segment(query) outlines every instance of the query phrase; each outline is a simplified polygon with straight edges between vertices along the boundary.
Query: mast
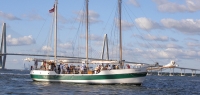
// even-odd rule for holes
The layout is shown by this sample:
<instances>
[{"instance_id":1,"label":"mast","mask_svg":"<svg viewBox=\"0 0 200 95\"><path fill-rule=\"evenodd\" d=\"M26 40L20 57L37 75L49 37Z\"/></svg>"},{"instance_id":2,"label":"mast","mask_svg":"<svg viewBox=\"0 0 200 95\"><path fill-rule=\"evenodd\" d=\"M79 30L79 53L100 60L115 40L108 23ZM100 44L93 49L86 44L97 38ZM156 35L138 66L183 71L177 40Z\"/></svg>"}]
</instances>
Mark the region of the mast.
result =
<instances>
[{"instance_id":1,"label":"mast","mask_svg":"<svg viewBox=\"0 0 200 95\"><path fill-rule=\"evenodd\" d=\"M118 0L118 4L119 10L118 8L119 14L119 19L118 17L119 22L118 20L119 26L119 37L120 43L119 47L120 51L119 49L120 55L120 67L123 68L122 55L122 34L121 21L121 8L122 0Z\"/></svg>"},{"instance_id":2,"label":"mast","mask_svg":"<svg viewBox=\"0 0 200 95\"><path fill-rule=\"evenodd\" d=\"M55 34L54 37L54 60L56 65L57 63L57 6L58 0L55 0L54 9L54 18L55 16L54 21L55 24L54 29Z\"/></svg>"},{"instance_id":3,"label":"mast","mask_svg":"<svg viewBox=\"0 0 200 95\"><path fill-rule=\"evenodd\" d=\"M88 4L89 0L86 0L86 67L88 67L88 25L89 21L88 12Z\"/></svg>"}]
</instances>

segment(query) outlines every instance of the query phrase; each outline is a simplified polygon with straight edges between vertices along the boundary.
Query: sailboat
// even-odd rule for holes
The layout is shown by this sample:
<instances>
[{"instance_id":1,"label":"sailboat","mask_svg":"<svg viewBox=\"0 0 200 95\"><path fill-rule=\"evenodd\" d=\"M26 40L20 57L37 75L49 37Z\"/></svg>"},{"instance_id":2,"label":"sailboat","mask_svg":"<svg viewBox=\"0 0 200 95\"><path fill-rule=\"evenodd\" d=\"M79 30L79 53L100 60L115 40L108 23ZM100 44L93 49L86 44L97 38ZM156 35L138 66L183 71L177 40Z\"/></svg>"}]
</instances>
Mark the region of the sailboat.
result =
<instances>
[{"instance_id":1,"label":"sailboat","mask_svg":"<svg viewBox=\"0 0 200 95\"><path fill-rule=\"evenodd\" d=\"M149 65L150 64L140 64L140 67L134 68L125 68L125 65L123 64L127 63L123 60L122 59L122 40L120 40L120 47L119 45L120 51L120 59L119 61L115 60L97 60L89 59L88 56L88 9L88 4L89 0L86 0L86 58L79 63L80 64L86 64L86 68L87 68L84 73L76 73L60 74L54 70L47 70L35 69L30 71L30 75L33 81L39 81L58 82L76 83L89 84L130 84L141 85L145 79L147 73L147 69ZM54 9L50 11L52 12L53 11L54 12L55 20L55 30L54 56L54 60L44 60L46 61L53 62L57 66L58 66L57 63L63 62L63 64L72 62L71 60L58 60L57 57L57 47L56 49L57 43L57 5L58 1L56 0L55 0ZM88 64L94 64L94 63L114 65L120 67L113 69L115 68L109 69L103 69L98 72L99 73L94 73L94 71L90 70L88 66ZM122 31L121 26L121 6L122 0L118 0L119 6L119 21L120 39L122 39L121 32ZM75 62L73 59L73 62L74 64L80 62L80 60L76 60ZM33 61L39 60L37 59L30 59ZM58 69L58 68L59 67L55 68Z\"/></svg>"}]
</instances>

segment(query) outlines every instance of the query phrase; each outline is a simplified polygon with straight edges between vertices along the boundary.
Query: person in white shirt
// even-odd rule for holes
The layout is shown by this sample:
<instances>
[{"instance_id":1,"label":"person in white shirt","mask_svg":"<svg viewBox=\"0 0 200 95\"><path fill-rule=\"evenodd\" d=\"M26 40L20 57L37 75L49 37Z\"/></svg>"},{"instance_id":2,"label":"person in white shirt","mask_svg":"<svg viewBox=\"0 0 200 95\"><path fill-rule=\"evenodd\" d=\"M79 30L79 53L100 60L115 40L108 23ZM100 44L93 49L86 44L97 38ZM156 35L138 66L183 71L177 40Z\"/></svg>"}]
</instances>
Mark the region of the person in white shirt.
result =
<instances>
[{"instance_id":1,"label":"person in white shirt","mask_svg":"<svg viewBox=\"0 0 200 95\"><path fill-rule=\"evenodd\" d=\"M97 65L95 69L95 74L97 74L99 70L99 65Z\"/></svg>"},{"instance_id":2,"label":"person in white shirt","mask_svg":"<svg viewBox=\"0 0 200 95\"><path fill-rule=\"evenodd\" d=\"M63 70L64 72L63 67L63 63L61 63L60 66L60 74L63 74Z\"/></svg>"},{"instance_id":3,"label":"person in white shirt","mask_svg":"<svg viewBox=\"0 0 200 95\"><path fill-rule=\"evenodd\" d=\"M52 71L51 70L51 64L53 63L49 63L48 70Z\"/></svg>"},{"instance_id":4,"label":"person in white shirt","mask_svg":"<svg viewBox=\"0 0 200 95\"><path fill-rule=\"evenodd\" d=\"M109 64L107 69L110 70L111 70L111 66Z\"/></svg>"},{"instance_id":5,"label":"person in white shirt","mask_svg":"<svg viewBox=\"0 0 200 95\"><path fill-rule=\"evenodd\" d=\"M85 73L84 72L85 67L84 63L83 63L80 69L81 74Z\"/></svg>"}]
</instances>

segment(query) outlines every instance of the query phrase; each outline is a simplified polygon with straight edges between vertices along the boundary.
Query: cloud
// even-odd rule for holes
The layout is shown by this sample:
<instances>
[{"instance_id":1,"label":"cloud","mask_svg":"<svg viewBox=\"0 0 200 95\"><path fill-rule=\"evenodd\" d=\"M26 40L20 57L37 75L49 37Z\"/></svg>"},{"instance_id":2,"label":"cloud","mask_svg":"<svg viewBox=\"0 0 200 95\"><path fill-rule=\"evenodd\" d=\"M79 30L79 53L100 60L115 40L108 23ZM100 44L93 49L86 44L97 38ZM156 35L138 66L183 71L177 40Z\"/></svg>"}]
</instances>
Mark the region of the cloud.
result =
<instances>
[{"instance_id":1,"label":"cloud","mask_svg":"<svg viewBox=\"0 0 200 95\"><path fill-rule=\"evenodd\" d=\"M129 50L129 54L133 54L146 59L151 59L152 61L152 57L154 59L164 59L162 58L169 59L196 59L200 57L200 53L199 51L191 50L183 50L179 48L168 48L163 50L151 49L144 49L146 50L138 49L139 48L135 49Z\"/></svg>"},{"instance_id":2,"label":"cloud","mask_svg":"<svg viewBox=\"0 0 200 95\"><path fill-rule=\"evenodd\" d=\"M58 17L58 22L63 23L61 24L66 24L68 21L66 18L59 14Z\"/></svg>"},{"instance_id":3,"label":"cloud","mask_svg":"<svg viewBox=\"0 0 200 95\"><path fill-rule=\"evenodd\" d=\"M124 47L123 50L123 55L124 60L129 61L136 61L141 62L152 63L152 61L157 62L159 61L164 62L162 61L166 59L169 60L182 60L186 59L187 60L191 60L198 59L200 56L200 51L198 50L183 50L186 48L182 48L182 46L177 45L173 43L166 44L162 44L160 47L159 44L150 43L151 46L158 45L156 46L160 48L159 49L157 48L139 48L135 48L132 46L128 47ZM111 54L110 58L117 55L119 54L115 51L118 51L118 49L114 48L115 49L111 48L113 49L110 54Z\"/></svg>"},{"instance_id":4,"label":"cloud","mask_svg":"<svg viewBox=\"0 0 200 95\"><path fill-rule=\"evenodd\" d=\"M31 35L18 38L12 38L11 34L10 36L9 34L6 38L7 42L6 40L8 46L17 46L26 45L35 44L35 40L33 39Z\"/></svg>"},{"instance_id":5,"label":"cloud","mask_svg":"<svg viewBox=\"0 0 200 95\"><path fill-rule=\"evenodd\" d=\"M178 40L174 38L170 38L170 40L174 42L178 42Z\"/></svg>"},{"instance_id":6,"label":"cloud","mask_svg":"<svg viewBox=\"0 0 200 95\"><path fill-rule=\"evenodd\" d=\"M158 24L160 23L157 23L149 19L144 17L142 17L135 19L136 24L141 28L141 29L149 31L155 29L162 29L162 26Z\"/></svg>"},{"instance_id":7,"label":"cloud","mask_svg":"<svg viewBox=\"0 0 200 95\"><path fill-rule=\"evenodd\" d=\"M57 18L58 22L58 23L65 24L69 22L71 22L71 21L67 19L63 16L61 14L57 14L58 18L57 16L58 20ZM53 14L49 14L53 17L55 15ZM63 27L63 26L62 25L62 27Z\"/></svg>"},{"instance_id":8,"label":"cloud","mask_svg":"<svg viewBox=\"0 0 200 95\"><path fill-rule=\"evenodd\" d=\"M44 20L44 18L42 18L39 14L35 13L29 13L31 14L26 14L22 15L22 17L27 18L29 20L34 20L32 21L37 20Z\"/></svg>"},{"instance_id":9,"label":"cloud","mask_svg":"<svg viewBox=\"0 0 200 95\"><path fill-rule=\"evenodd\" d=\"M147 48L156 48L156 49L160 48L161 49L174 48L178 49L183 48L183 47L173 43L163 44L154 43L144 44L140 43L139 45L142 47Z\"/></svg>"},{"instance_id":10,"label":"cloud","mask_svg":"<svg viewBox=\"0 0 200 95\"><path fill-rule=\"evenodd\" d=\"M200 43L192 42L187 42L186 45L190 47L199 47L200 45Z\"/></svg>"},{"instance_id":11,"label":"cloud","mask_svg":"<svg viewBox=\"0 0 200 95\"><path fill-rule=\"evenodd\" d=\"M183 51L184 50L172 48L168 48L164 50L159 50L149 51L155 53L156 53L155 57L160 58L166 58L173 59L179 57L181 57L185 55Z\"/></svg>"},{"instance_id":12,"label":"cloud","mask_svg":"<svg viewBox=\"0 0 200 95\"><path fill-rule=\"evenodd\" d=\"M179 21L174 19L162 19L161 22L164 26L164 27L168 28L172 28L179 31L180 32L186 33L187 34L191 34L195 35L196 34L200 34L199 29L200 31L200 19L196 20L190 19L184 19Z\"/></svg>"},{"instance_id":13,"label":"cloud","mask_svg":"<svg viewBox=\"0 0 200 95\"><path fill-rule=\"evenodd\" d=\"M96 12L92 10L89 10L89 23L97 23L102 21L100 19L99 21L99 17L100 15ZM82 11L82 10L78 12L73 12L77 15L79 16L75 19L75 20L79 22L82 21L80 22L84 22L85 12L86 11Z\"/></svg>"},{"instance_id":14,"label":"cloud","mask_svg":"<svg viewBox=\"0 0 200 95\"><path fill-rule=\"evenodd\" d=\"M103 41L103 38L102 37L97 35L92 34L90 35L89 36L89 40L96 41ZM85 39L85 35L80 35L80 39L81 38Z\"/></svg>"},{"instance_id":15,"label":"cloud","mask_svg":"<svg viewBox=\"0 0 200 95\"><path fill-rule=\"evenodd\" d=\"M146 35L142 35L144 36L138 35L134 35L132 36L138 37L145 40L152 41L169 41L169 37L165 36L159 36L159 37L152 35L148 34Z\"/></svg>"},{"instance_id":16,"label":"cloud","mask_svg":"<svg viewBox=\"0 0 200 95\"><path fill-rule=\"evenodd\" d=\"M179 4L172 2L167 1L169 0L153 0L157 5L159 11L164 12L172 12L170 13L179 12L195 12L200 10L200 5L199 7L200 3L200 0L185 0L185 4Z\"/></svg>"},{"instance_id":17,"label":"cloud","mask_svg":"<svg viewBox=\"0 0 200 95\"><path fill-rule=\"evenodd\" d=\"M43 46L42 49L42 51L47 52L53 51L51 50L53 49L49 46Z\"/></svg>"},{"instance_id":18,"label":"cloud","mask_svg":"<svg viewBox=\"0 0 200 95\"><path fill-rule=\"evenodd\" d=\"M128 22L124 20L121 20L121 24L122 30L127 31L125 30L129 30L135 25L132 23ZM119 24L118 19L115 19L115 22L118 27L119 27Z\"/></svg>"},{"instance_id":19,"label":"cloud","mask_svg":"<svg viewBox=\"0 0 200 95\"><path fill-rule=\"evenodd\" d=\"M13 15L14 14L5 13L1 11L0 12L0 17L7 18L5 19L12 20L21 20L21 19Z\"/></svg>"},{"instance_id":20,"label":"cloud","mask_svg":"<svg viewBox=\"0 0 200 95\"><path fill-rule=\"evenodd\" d=\"M200 1L198 0L186 0L186 3L188 7L188 10L192 12L199 11L200 9L200 5L199 7Z\"/></svg>"},{"instance_id":21,"label":"cloud","mask_svg":"<svg viewBox=\"0 0 200 95\"><path fill-rule=\"evenodd\" d=\"M171 44L167 44L166 47L169 48L178 48L176 49L180 48L178 49L182 48L183 48L183 47L173 43L169 43Z\"/></svg>"},{"instance_id":22,"label":"cloud","mask_svg":"<svg viewBox=\"0 0 200 95\"><path fill-rule=\"evenodd\" d=\"M129 3L135 6L136 7L140 7L140 4L136 1L138 0L128 0L128 4Z\"/></svg>"},{"instance_id":23,"label":"cloud","mask_svg":"<svg viewBox=\"0 0 200 95\"><path fill-rule=\"evenodd\" d=\"M90 23L96 23L101 21L97 19L99 19L99 14L94 11L90 10L89 11L89 19Z\"/></svg>"},{"instance_id":24,"label":"cloud","mask_svg":"<svg viewBox=\"0 0 200 95\"><path fill-rule=\"evenodd\" d=\"M186 38L183 40L186 40L198 42L199 40L192 38Z\"/></svg>"},{"instance_id":25,"label":"cloud","mask_svg":"<svg viewBox=\"0 0 200 95\"><path fill-rule=\"evenodd\" d=\"M72 48L72 44L70 43L62 43L58 45L60 47L66 49Z\"/></svg>"}]
</instances>

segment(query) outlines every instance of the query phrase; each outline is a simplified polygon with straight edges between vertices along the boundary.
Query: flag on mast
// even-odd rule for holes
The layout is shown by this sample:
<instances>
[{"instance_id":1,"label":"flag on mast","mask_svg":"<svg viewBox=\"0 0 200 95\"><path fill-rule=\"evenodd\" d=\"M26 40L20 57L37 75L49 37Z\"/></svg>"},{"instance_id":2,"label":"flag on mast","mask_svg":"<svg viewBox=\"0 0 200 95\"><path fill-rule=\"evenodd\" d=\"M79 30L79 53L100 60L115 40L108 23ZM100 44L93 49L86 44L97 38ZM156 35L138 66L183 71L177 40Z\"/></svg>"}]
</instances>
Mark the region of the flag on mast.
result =
<instances>
[{"instance_id":1,"label":"flag on mast","mask_svg":"<svg viewBox=\"0 0 200 95\"><path fill-rule=\"evenodd\" d=\"M49 10L49 14L50 13L54 12L55 6L55 4L52 9Z\"/></svg>"}]
</instances>

